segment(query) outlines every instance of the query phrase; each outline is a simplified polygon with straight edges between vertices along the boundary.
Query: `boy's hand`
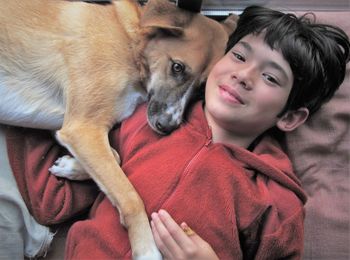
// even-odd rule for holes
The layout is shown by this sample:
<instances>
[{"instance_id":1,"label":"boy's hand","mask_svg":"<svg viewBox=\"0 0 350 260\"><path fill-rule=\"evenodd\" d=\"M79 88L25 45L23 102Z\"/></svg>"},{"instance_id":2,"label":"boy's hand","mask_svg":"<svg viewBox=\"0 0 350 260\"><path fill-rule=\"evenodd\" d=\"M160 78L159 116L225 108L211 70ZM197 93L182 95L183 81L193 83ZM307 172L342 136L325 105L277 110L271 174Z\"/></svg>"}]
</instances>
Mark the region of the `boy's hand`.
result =
<instances>
[{"instance_id":1,"label":"boy's hand","mask_svg":"<svg viewBox=\"0 0 350 260\"><path fill-rule=\"evenodd\" d=\"M151 223L153 235L156 243L160 251L162 252L164 259L184 259L213 260L219 259L209 244L200 237L188 227L186 223L182 223L180 227L165 210L161 210L157 213L153 213Z\"/></svg>"}]
</instances>

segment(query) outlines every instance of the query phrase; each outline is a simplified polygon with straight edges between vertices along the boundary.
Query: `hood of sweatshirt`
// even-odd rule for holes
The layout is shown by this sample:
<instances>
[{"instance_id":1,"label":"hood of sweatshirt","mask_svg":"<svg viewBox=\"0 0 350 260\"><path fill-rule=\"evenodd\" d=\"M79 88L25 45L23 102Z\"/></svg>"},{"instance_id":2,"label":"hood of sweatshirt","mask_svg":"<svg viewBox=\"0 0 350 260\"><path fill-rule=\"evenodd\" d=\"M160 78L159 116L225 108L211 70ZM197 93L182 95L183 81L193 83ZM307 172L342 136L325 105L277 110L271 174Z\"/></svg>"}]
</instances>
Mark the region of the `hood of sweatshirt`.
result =
<instances>
[{"instance_id":1,"label":"hood of sweatshirt","mask_svg":"<svg viewBox=\"0 0 350 260\"><path fill-rule=\"evenodd\" d=\"M295 174L293 168L292 163L287 155L283 150L278 141L273 137L266 135L259 142L252 151L246 149L235 145L224 145L230 151L232 155L241 162L243 167L249 169L253 169L264 175L292 191L299 197L304 204L306 203L307 197L301 186L301 182ZM211 130L205 117L203 106L203 102L197 102L194 106L190 108L189 114L194 120L194 125L196 125L196 131L206 134L208 140L211 140ZM202 126L202 128L198 130L198 126ZM195 123L198 119L199 123Z\"/></svg>"}]
</instances>

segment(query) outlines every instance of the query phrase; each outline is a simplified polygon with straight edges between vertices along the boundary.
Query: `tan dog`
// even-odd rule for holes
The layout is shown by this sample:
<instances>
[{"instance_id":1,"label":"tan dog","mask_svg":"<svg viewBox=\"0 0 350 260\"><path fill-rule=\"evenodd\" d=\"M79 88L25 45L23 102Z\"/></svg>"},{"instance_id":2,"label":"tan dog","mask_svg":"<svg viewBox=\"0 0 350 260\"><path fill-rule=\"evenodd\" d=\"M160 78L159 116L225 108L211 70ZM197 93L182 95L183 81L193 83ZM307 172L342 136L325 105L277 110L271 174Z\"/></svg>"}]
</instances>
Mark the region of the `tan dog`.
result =
<instances>
[{"instance_id":1,"label":"tan dog","mask_svg":"<svg viewBox=\"0 0 350 260\"><path fill-rule=\"evenodd\" d=\"M150 258L155 259L161 257L155 245L143 203L117 163L108 141L108 132L114 124L131 115L137 105L148 98L148 118L150 126L156 131L162 134L167 133L178 127L181 122L186 105L196 87L205 80L213 64L223 55L228 36L235 28L235 17L228 19L222 24L198 14L191 13L180 9L165 0L150 0L146 6L142 8L132 1L122 0L103 5L54 0L10 0L0 3L0 123L21 126L57 130L56 137L79 161L119 211L123 225L127 228L134 258Z\"/></svg>"}]
</instances>

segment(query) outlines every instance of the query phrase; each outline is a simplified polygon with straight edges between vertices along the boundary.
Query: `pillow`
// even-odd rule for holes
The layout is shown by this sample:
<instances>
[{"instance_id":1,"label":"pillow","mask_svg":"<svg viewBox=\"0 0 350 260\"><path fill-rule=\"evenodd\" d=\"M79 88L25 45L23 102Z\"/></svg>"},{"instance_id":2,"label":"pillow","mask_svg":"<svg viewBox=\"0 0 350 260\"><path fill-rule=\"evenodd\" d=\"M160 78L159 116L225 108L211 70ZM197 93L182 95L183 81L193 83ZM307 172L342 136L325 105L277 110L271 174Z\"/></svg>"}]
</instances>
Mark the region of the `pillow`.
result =
<instances>
[{"instance_id":1,"label":"pillow","mask_svg":"<svg viewBox=\"0 0 350 260\"><path fill-rule=\"evenodd\" d=\"M349 140L350 134L350 67L348 63L345 79L333 99L322 107L310 120L293 132L287 135L287 147L296 171L308 196L308 201L306 205L305 234L305 242L304 259L349 259L350 231L349 227L350 219L350 170L349 157L350 145ZM350 11L346 12L314 12L318 21L339 26L350 36Z\"/></svg>"}]
</instances>

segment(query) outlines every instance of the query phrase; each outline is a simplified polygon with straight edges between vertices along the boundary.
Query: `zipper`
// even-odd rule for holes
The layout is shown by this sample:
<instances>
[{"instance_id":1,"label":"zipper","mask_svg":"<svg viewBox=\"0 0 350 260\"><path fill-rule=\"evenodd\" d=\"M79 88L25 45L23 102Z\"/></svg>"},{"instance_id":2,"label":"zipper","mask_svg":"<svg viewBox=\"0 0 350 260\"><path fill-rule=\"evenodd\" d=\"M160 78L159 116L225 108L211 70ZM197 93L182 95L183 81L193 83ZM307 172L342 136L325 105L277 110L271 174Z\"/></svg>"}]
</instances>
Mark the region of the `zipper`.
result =
<instances>
[{"instance_id":1,"label":"zipper","mask_svg":"<svg viewBox=\"0 0 350 260\"><path fill-rule=\"evenodd\" d=\"M208 128L206 136L206 140L204 144L200 148L190 161L188 163L186 167L183 172L181 179L185 177L188 173L191 168L191 166L197 162L200 155L205 151L203 150L207 150L212 143L212 137L211 130L212 129Z\"/></svg>"},{"instance_id":2,"label":"zipper","mask_svg":"<svg viewBox=\"0 0 350 260\"><path fill-rule=\"evenodd\" d=\"M203 146L208 147L210 146L212 142L212 138L208 138L206 141L205 145Z\"/></svg>"},{"instance_id":3,"label":"zipper","mask_svg":"<svg viewBox=\"0 0 350 260\"><path fill-rule=\"evenodd\" d=\"M169 194L164 197L166 197L164 201L161 199L159 204L157 208L160 208L160 205L163 205L165 208L168 202L171 198L172 196L176 196L176 190L174 193L174 191L179 183L186 177L192 167L193 164L195 164L202 153L206 151L203 150L207 150L209 146L210 146L212 142L212 138L210 128L209 131L207 131L206 139L202 146L200 148L192 158L187 164L180 177L176 183L171 189L171 192L167 193Z\"/></svg>"},{"instance_id":4,"label":"zipper","mask_svg":"<svg viewBox=\"0 0 350 260\"><path fill-rule=\"evenodd\" d=\"M205 145L207 148L212 142L212 131L210 126L208 126L206 132L206 137L207 139Z\"/></svg>"}]
</instances>

